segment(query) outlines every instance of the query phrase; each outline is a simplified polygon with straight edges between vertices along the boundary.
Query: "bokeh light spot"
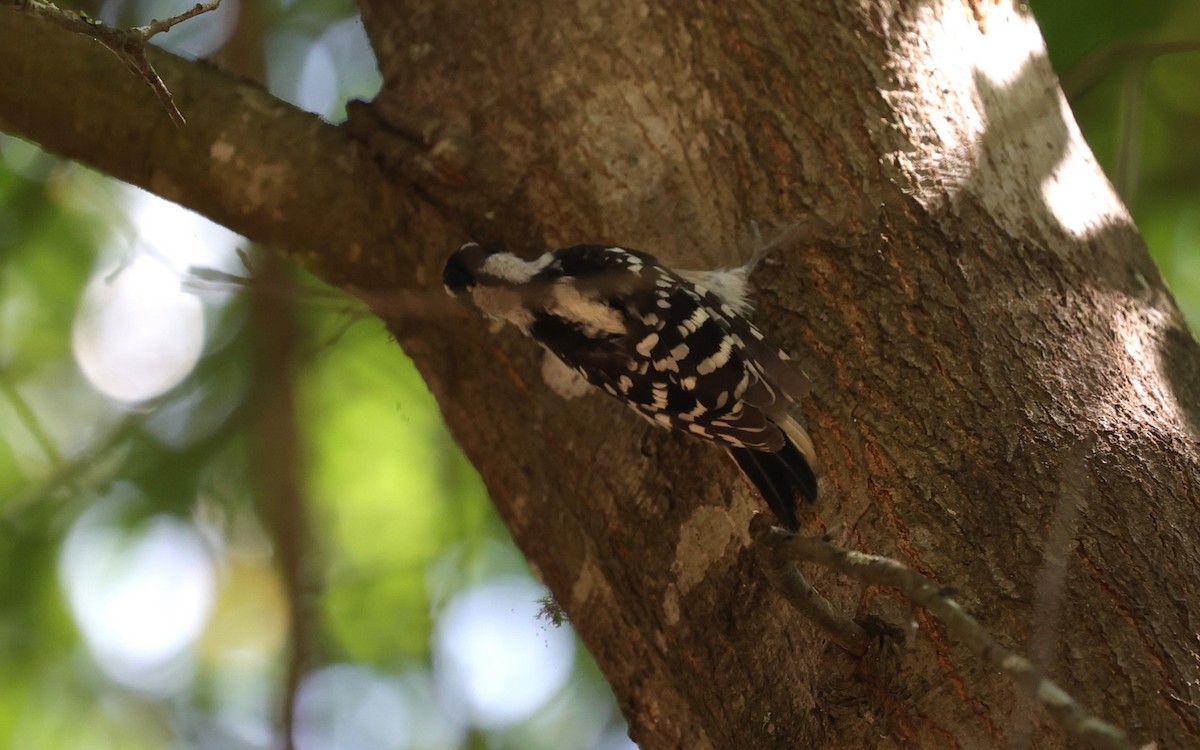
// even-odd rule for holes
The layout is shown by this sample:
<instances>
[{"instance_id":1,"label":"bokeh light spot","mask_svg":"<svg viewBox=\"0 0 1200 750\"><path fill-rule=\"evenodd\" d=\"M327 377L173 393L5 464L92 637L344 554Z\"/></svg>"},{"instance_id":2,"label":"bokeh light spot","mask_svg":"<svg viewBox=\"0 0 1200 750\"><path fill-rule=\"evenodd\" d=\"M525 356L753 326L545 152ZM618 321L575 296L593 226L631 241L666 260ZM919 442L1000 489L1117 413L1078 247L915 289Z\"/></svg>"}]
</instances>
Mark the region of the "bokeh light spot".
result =
<instances>
[{"instance_id":1,"label":"bokeh light spot","mask_svg":"<svg viewBox=\"0 0 1200 750\"><path fill-rule=\"evenodd\" d=\"M571 674L574 657L574 642L570 629L554 627L539 617L541 599L546 595L545 589L528 579L512 577L495 579L459 594L449 603L439 619L434 637L434 662L440 686L447 693L445 705L463 705L472 723L483 728L499 728L527 719L562 688Z\"/></svg>"},{"instance_id":2,"label":"bokeh light spot","mask_svg":"<svg viewBox=\"0 0 1200 750\"><path fill-rule=\"evenodd\" d=\"M205 323L201 304L197 297L181 292L179 278L148 256L137 256L128 267L96 275L88 285L72 331L72 345L75 357L82 371L95 388L109 397L126 402L139 402L164 394L189 374L199 359L203 347Z\"/></svg>"},{"instance_id":3,"label":"bokeh light spot","mask_svg":"<svg viewBox=\"0 0 1200 750\"><path fill-rule=\"evenodd\" d=\"M340 750L344 748L372 748L376 750L399 750L409 745L408 709L404 691L398 678L383 676L366 667L341 664L323 668L306 676L299 690L296 709L295 744L297 750Z\"/></svg>"},{"instance_id":4,"label":"bokeh light spot","mask_svg":"<svg viewBox=\"0 0 1200 750\"><path fill-rule=\"evenodd\" d=\"M114 680L148 691L169 692L179 687L185 677L174 663L191 646L206 624L215 596L215 576L211 557L196 527L174 516L158 515L127 528L121 516L137 497L137 491L128 483L118 483L111 494L90 506L73 522L60 553L59 574L71 610L86 644L103 670Z\"/></svg>"}]
</instances>

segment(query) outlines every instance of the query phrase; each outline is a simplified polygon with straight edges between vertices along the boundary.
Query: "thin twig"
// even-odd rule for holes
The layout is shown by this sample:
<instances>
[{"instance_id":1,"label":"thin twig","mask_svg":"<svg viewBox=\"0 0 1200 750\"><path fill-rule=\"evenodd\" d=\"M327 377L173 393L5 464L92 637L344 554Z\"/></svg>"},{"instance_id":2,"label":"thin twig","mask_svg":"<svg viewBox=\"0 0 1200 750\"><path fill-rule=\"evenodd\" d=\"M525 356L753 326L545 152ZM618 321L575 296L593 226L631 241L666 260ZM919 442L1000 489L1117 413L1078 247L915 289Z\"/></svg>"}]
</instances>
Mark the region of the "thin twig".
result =
<instances>
[{"instance_id":1,"label":"thin twig","mask_svg":"<svg viewBox=\"0 0 1200 750\"><path fill-rule=\"evenodd\" d=\"M808 583L796 565L776 549L766 545L760 545L756 547L765 571L782 594L803 614L823 629L836 644L856 656L864 656L870 645L870 636L864 628L838 611L831 603Z\"/></svg>"},{"instance_id":2,"label":"thin twig","mask_svg":"<svg viewBox=\"0 0 1200 750\"><path fill-rule=\"evenodd\" d=\"M1059 633L1069 554L1074 544L1078 517L1085 503L1090 480L1085 463L1096 442L1093 438L1078 442L1069 450L1063 462L1057 503L1044 545L1045 557L1035 585L1033 604L1034 619L1028 644L1029 660L1042 673L1051 671ZM1022 692L1013 711L1010 750L1019 750L1033 745L1032 696Z\"/></svg>"},{"instance_id":3,"label":"thin twig","mask_svg":"<svg viewBox=\"0 0 1200 750\"><path fill-rule=\"evenodd\" d=\"M245 291L263 292L277 297L285 296L289 299L310 303L321 303L325 306L343 308L353 299L343 291L327 287L312 285L299 286L291 284L271 286L261 278L250 276L243 276L203 266L189 266L181 281L184 290L197 293L211 292L238 293Z\"/></svg>"},{"instance_id":4,"label":"thin twig","mask_svg":"<svg viewBox=\"0 0 1200 750\"><path fill-rule=\"evenodd\" d=\"M347 284L343 288L364 302L376 316L386 321L403 319L414 320L429 318L442 318L447 316L466 319L472 317L472 313L464 306L456 303L440 289L427 288L378 290Z\"/></svg>"},{"instance_id":5,"label":"thin twig","mask_svg":"<svg viewBox=\"0 0 1200 750\"><path fill-rule=\"evenodd\" d=\"M951 597L949 590L895 560L841 548L822 538L798 536L775 527L755 534L760 542L795 561L816 563L864 583L894 588L941 620L948 633L960 641L987 664L1004 672L1020 686L1036 697L1045 707L1056 724L1070 737L1089 747L1101 750L1135 750L1120 729L1088 713L1060 687L1043 675L1026 659L1001 645Z\"/></svg>"},{"instance_id":6,"label":"thin twig","mask_svg":"<svg viewBox=\"0 0 1200 750\"><path fill-rule=\"evenodd\" d=\"M1138 180L1140 163L1140 135L1145 93L1145 84L1150 60L1145 58L1135 60L1126 68L1121 87L1121 118L1118 129L1119 137L1113 181L1115 187L1123 202L1128 206L1133 207Z\"/></svg>"},{"instance_id":7,"label":"thin twig","mask_svg":"<svg viewBox=\"0 0 1200 750\"><path fill-rule=\"evenodd\" d=\"M216 10L220 5L221 0L200 3L179 14L163 20L152 20L150 24L125 29L108 26L84 13L68 9L62 9L47 0L1 0L0 4L6 4L18 10L51 22L69 31L93 38L117 56L131 72L151 88L177 127L183 127L187 122L175 103L172 95L147 58L146 45L152 37L196 16Z\"/></svg>"},{"instance_id":8,"label":"thin twig","mask_svg":"<svg viewBox=\"0 0 1200 750\"><path fill-rule=\"evenodd\" d=\"M174 16L161 20L152 19L149 24L131 29L142 34L144 39L148 40L157 34L166 32L176 25L199 15L216 10L222 0L212 0L205 3L198 3L191 8Z\"/></svg>"},{"instance_id":9,"label":"thin twig","mask_svg":"<svg viewBox=\"0 0 1200 750\"><path fill-rule=\"evenodd\" d=\"M256 367L249 403L253 405L253 422L249 437L257 475L260 506L272 538L279 570L289 602L291 647L286 669L282 710L285 750L295 748L297 698L303 675L321 661L317 603L321 586L301 470L300 453L301 437L296 408L295 369L301 336L293 294L268 294L263 290L285 288L289 282L282 260L273 254L264 255L255 273L264 282L251 285L250 314L256 354Z\"/></svg>"},{"instance_id":10,"label":"thin twig","mask_svg":"<svg viewBox=\"0 0 1200 750\"><path fill-rule=\"evenodd\" d=\"M0 513L0 522L15 523L26 512L41 505L61 493L72 498L83 497L86 490L111 479L111 467L105 460L137 431L154 412L153 407L143 411L131 412L110 428L83 453L57 465L49 475L39 481L36 486L25 488L6 502ZM101 477L94 482L90 475L98 472Z\"/></svg>"},{"instance_id":11,"label":"thin twig","mask_svg":"<svg viewBox=\"0 0 1200 750\"><path fill-rule=\"evenodd\" d=\"M54 464L62 463L62 457L53 440L41 423L32 407L21 395L14 384L9 381L4 372L0 369L0 389L7 397L18 417L32 436L48 459Z\"/></svg>"},{"instance_id":12,"label":"thin twig","mask_svg":"<svg viewBox=\"0 0 1200 750\"><path fill-rule=\"evenodd\" d=\"M1162 55L1200 51L1200 40L1193 39L1162 42L1129 42L1106 46L1089 55L1060 77L1061 87L1069 100L1075 100L1102 76L1114 62L1123 60L1130 61L1147 61Z\"/></svg>"}]
</instances>

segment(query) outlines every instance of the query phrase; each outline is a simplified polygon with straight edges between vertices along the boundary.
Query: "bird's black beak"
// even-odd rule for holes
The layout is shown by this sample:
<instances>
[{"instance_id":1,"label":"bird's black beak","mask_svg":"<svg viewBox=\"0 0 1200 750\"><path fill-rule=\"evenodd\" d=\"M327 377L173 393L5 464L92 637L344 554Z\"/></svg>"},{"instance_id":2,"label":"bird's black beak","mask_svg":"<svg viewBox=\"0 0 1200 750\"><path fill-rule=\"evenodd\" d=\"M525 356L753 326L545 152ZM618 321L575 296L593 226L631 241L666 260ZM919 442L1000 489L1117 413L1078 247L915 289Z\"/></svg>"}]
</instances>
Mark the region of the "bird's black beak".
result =
<instances>
[{"instance_id":1,"label":"bird's black beak","mask_svg":"<svg viewBox=\"0 0 1200 750\"><path fill-rule=\"evenodd\" d=\"M451 296L458 297L465 295L478 283L470 264L467 249L479 246L470 244L464 246L450 256L446 263L443 274L443 283L447 291Z\"/></svg>"}]
</instances>

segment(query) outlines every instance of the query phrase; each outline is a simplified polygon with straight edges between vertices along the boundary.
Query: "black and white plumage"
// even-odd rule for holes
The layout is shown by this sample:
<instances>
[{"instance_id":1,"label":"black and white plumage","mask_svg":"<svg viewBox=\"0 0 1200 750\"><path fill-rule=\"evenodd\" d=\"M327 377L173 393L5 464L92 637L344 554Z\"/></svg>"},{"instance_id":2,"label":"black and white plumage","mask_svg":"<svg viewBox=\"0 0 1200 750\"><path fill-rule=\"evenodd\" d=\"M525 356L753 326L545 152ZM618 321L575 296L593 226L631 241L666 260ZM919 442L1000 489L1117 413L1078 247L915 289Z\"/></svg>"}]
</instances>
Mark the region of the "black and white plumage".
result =
<instances>
[{"instance_id":1,"label":"black and white plumage","mask_svg":"<svg viewBox=\"0 0 1200 750\"><path fill-rule=\"evenodd\" d=\"M476 311L515 325L590 383L621 400L653 424L686 432L723 445L762 495L783 526L797 529L796 496L816 501L815 451L808 435L788 412L808 390L808 381L783 351L770 344L748 318L747 269L701 272L671 271L649 254L629 249L590 244L561 248L528 262L500 247L468 243L449 257L442 277L448 292Z\"/></svg>"}]
</instances>

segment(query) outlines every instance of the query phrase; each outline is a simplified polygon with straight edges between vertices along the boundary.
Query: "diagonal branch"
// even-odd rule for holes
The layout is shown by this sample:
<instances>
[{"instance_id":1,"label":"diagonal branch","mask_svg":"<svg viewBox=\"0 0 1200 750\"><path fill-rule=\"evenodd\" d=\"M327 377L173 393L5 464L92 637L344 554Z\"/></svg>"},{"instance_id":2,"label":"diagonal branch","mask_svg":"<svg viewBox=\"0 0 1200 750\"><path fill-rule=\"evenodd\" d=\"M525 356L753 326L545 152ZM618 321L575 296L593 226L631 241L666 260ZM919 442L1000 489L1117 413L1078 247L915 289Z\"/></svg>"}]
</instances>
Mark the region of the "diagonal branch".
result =
<instances>
[{"instance_id":1,"label":"diagonal branch","mask_svg":"<svg viewBox=\"0 0 1200 750\"><path fill-rule=\"evenodd\" d=\"M186 123L169 90L146 56L146 45L153 36L168 31L176 25L197 16L218 9L221 0L211 0L196 5L181 13L163 20L152 20L149 24L125 29L108 26L85 13L57 7L54 3L43 0L7 0L7 4L17 9L46 20L70 31L93 38L117 56L131 72L153 90L177 127L183 127Z\"/></svg>"},{"instance_id":2,"label":"diagonal branch","mask_svg":"<svg viewBox=\"0 0 1200 750\"><path fill-rule=\"evenodd\" d=\"M1104 75L1113 66L1119 63L1143 66L1148 62L1159 56L1200 51L1200 39L1183 39L1167 41L1143 41L1125 42L1106 46L1090 54L1060 77L1063 90L1069 100L1075 101Z\"/></svg>"},{"instance_id":3,"label":"diagonal branch","mask_svg":"<svg viewBox=\"0 0 1200 750\"><path fill-rule=\"evenodd\" d=\"M88 38L8 7L9 0L0 0L0 70L4 70L4 84L0 86L0 131L27 138L50 150L177 202L257 242L288 252L332 283L374 289L398 285L415 286L414 271L419 247L449 245L438 239L447 228L426 217L420 234L404 230L417 218L417 195L386 183L377 165L344 130L282 101L255 84L210 65L189 61L148 44L145 52L176 98L188 105L188 128L172 128L156 115L161 106L135 77L114 74L103 62L108 53Z\"/></svg>"},{"instance_id":4,"label":"diagonal branch","mask_svg":"<svg viewBox=\"0 0 1200 750\"><path fill-rule=\"evenodd\" d=\"M837 645L859 658L866 653L870 645L870 634L860 625L839 611L806 580L796 564L776 548L769 545L756 545L756 551L768 576L788 601L806 617L821 627Z\"/></svg>"},{"instance_id":5,"label":"diagonal branch","mask_svg":"<svg viewBox=\"0 0 1200 750\"><path fill-rule=\"evenodd\" d=\"M831 569L864 583L894 588L941 620L948 633L959 640L988 665L1005 673L1044 705L1056 724L1071 737L1086 746L1100 750L1134 750L1122 730L1088 713L1058 685L1040 673L1030 661L1000 644L952 598L950 590L893 559L841 548L822 538L799 536L765 524L755 524L752 530L756 539L773 553L800 562L811 562Z\"/></svg>"}]
</instances>

